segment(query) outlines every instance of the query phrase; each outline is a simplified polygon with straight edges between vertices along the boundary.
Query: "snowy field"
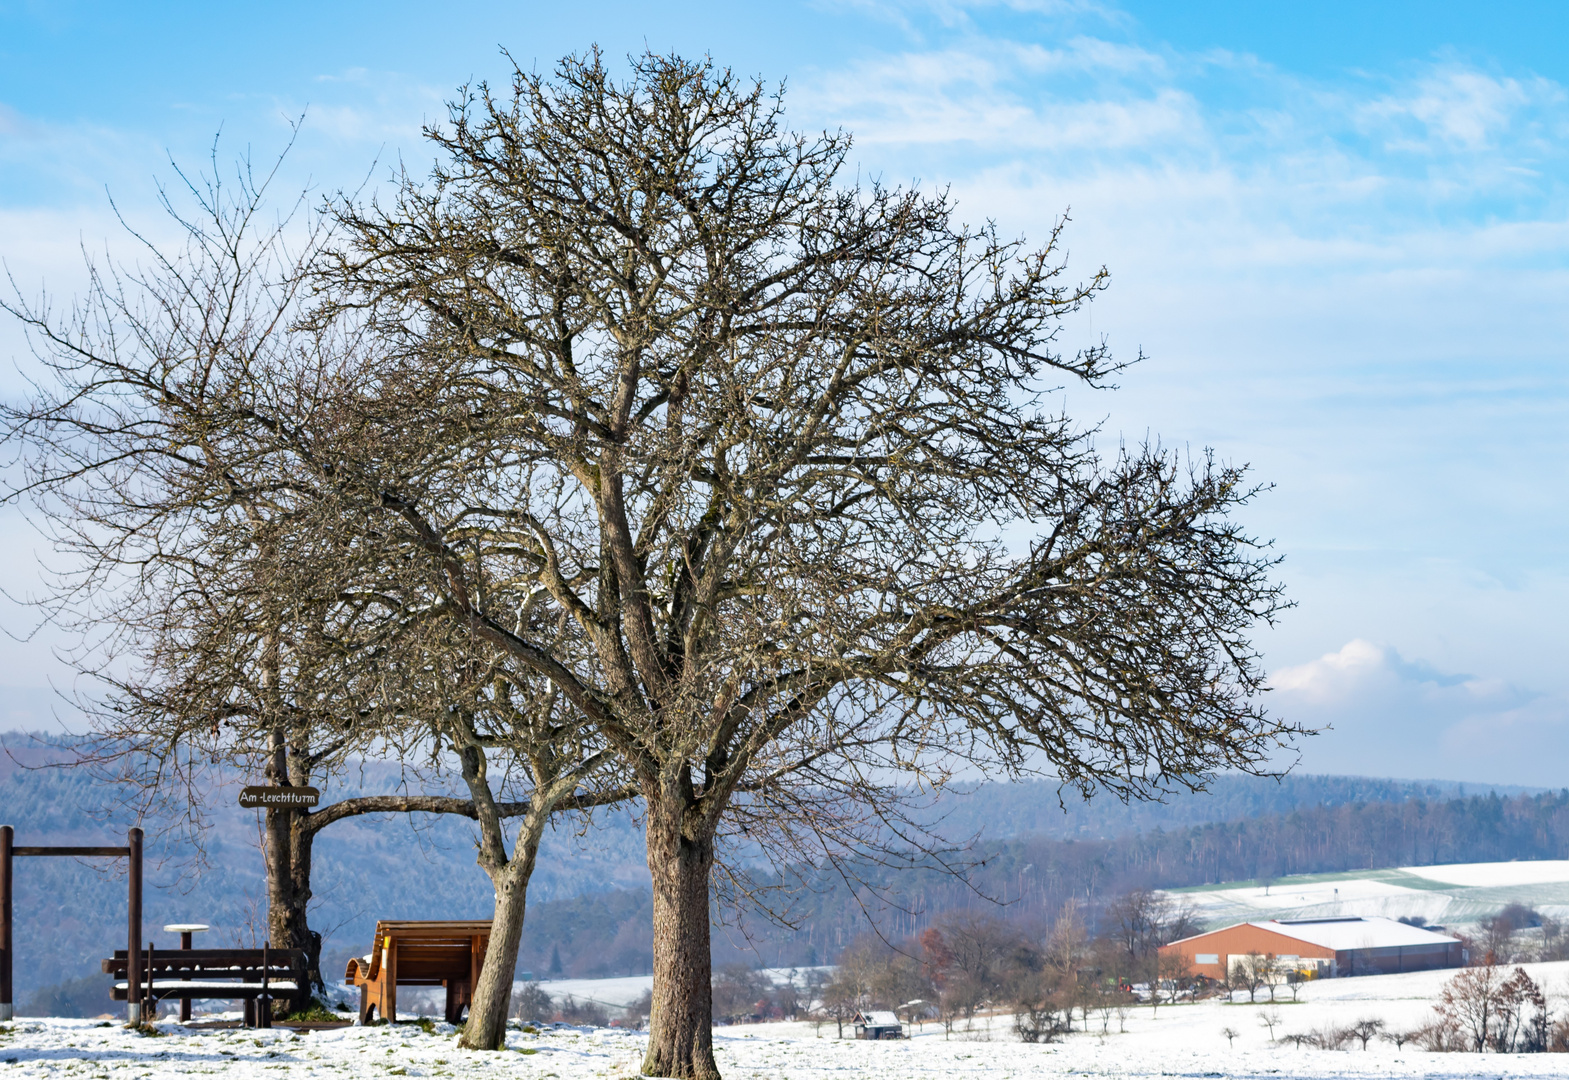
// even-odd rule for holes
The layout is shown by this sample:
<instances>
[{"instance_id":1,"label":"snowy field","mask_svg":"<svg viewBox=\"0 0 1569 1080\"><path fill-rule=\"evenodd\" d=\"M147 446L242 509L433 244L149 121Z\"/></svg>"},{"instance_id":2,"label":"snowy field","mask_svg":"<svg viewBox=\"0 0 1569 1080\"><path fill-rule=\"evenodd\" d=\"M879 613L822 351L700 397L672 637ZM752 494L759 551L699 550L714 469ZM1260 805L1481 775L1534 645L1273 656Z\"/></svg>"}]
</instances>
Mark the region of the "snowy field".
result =
<instances>
[{"instance_id":1,"label":"snowy field","mask_svg":"<svg viewBox=\"0 0 1569 1080\"><path fill-rule=\"evenodd\" d=\"M1003 1017L946 1039L939 1026L929 1024L907 1041L872 1043L836 1039L834 1025L804 1023L753 1025L715 1029L716 1055L729 1080L952 1080L1051 1077L1406 1078L1569 1076L1569 1055L1430 1054L1376 1042L1368 1050L1326 1051L1272 1043L1261 1018L1269 1004L1205 1002L1173 1007L1131 1009L1125 1021L1091 1014L1091 1028L1050 1046L1017 1043ZM9 1080L166 1080L213 1073L249 1080L296 1078L429 1077L582 1080L636 1077L643 1049L643 1035L614 1029L556 1028L537 1033L514 1029L505 1052L479 1053L457 1049L455 1032L448 1025L349 1028L296 1035L284 1030L198 1030L160 1021L161 1038L140 1035L95 1021L23 1019L0 1032L0 1075ZM1454 972L1426 972L1328 981L1306 986L1300 1003L1278 1002L1277 1036L1376 1017L1399 1029L1428 1021L1439 988ZM1551 991L1556 1014L1569 1008L1568 962L1526 966ZM606 991L584 982L584 995L605 1001L627 987ZM1228 1027L1239 1033L1230 1047L1222 1031Z\"/></svg>"},{"instance_id":2,"label":"snowy field","mask_svg":"<svg viewBox=\"0 0 1569 1080\"><path fill-rule=\"evenodd\" d=\"M1195 907L1208 928L1214 928L1238 922L1284 918L1318 918L1350 915L1395 917L1423 915L1429 922L1452 926L1474 923L1492 916L1509 903L1521 903L1559 921L1569 919L1569 860L1544 860L1500 863L1456 864L1286 877L1268 884L1227 884L1172 890L1171 894Z\"/></svg>"}]
</instances>

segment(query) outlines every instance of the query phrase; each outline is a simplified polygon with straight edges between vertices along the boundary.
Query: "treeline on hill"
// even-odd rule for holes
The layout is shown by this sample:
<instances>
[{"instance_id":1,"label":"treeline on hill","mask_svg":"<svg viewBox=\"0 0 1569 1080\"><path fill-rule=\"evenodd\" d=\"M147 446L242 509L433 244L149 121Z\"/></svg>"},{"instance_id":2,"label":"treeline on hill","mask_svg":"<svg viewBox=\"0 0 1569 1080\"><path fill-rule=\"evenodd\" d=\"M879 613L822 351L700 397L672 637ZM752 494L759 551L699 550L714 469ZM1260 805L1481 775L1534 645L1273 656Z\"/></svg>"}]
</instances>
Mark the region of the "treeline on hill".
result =
<instances>
[{"instance_id":1,"label":"treeline on hill","mask_svg":"<svg viewBox=\"0 0 1569 1080\"><path fill-rule=\"evenodd\" d=\"M945 793L931 809L934 827L955 842L973 839L986 854L1011 859L1016 841L1073 838L1102 841L1140 831L1150 836L1185 836L1189 826L1359 803L1440 803L1465 791L1462 784L1310 775L1273 778L1226 775L1214 778L1208 792L1176 795L1164 802L1123 804L1113 799L1083 800L1046 782L990 783ZM344 821L317 841L313 909L324 933L323 968L334 975L368 947L377 918L485 917L492 887L474 863L473 829L467 820L440 820L419 829L411 847L406 818L391 816ZM597 815L590 832L564 821L545 842L545 857L534 877L519 969L541 976L589 977L647 973L651 953L650 904L640 822L634 808ZM249 944L267 937L257 815L234 807L225 794L211 808L205 865L192 865L192 852L161 839L156 821L149 825L145 940L159 942L163 923L193 921L211 924L213 944ZM87 977L93 994L105 994L95 973L104 949L123 937L123 866L36 859L17 877L18 996ZM111 796L84 770L52 768L70 746L70 738L40 733L0 733L0 822L15 825L19 844L100 844L122 835L129 822L113 812ZM793 962L822 962L866 929L865 918L855 906L829 903L813 909L823 925L804 927L805 945L759 918L721 928L712 941L715 965L755 963L759 952ZM356 769L354 790L323 789L331 797L400 791L397 769L382 762ZM909 916L887 911L880 918L892 928L912 926ZM46 922L54 929L47 941L33 939L28 929ZM927 889L932 879L916 875L909 882ZM1102 896L1108 886L1099 878L1089 884ZM1017 868L1033 862L1028 856L1008 864ZM1079 854L1101 850L1085 843Z\"/></svg>"},{"instance_id":2,"label":"treeline on hill","mask_svg":"<svg viewBox=\"0 0 1569 1080\"><path fill-rule=\"evenodd\" d=\"M944 912L959 911L993 912L1010 923L1045 928L1069 900L1082 903L1093 930L1107 902L1137 889L1170 888L1290 875L1437 863L1569 858L1569 791L1554 793L1503 798L1494 794L1446 800L1301 808L1285 814L1089 842L1033 837L989 845L963 881L935 869L858 868L869 885L852 893L829 873L806 872L760 900L773 908L786 896L788 927L771 922L759 908L719 914L728 925L714 937L715 965L748 961L774 967L828 964L868 930L868 915L890 941L916 936ZM646 894L629 890L622 901L605 894L533 906L522 950L524 966L548 972L552 955L559 954L563 972L581 977L622 974L637 967L615 912L634 909Z\"/></svg>"},{"instance_id":3,"label":"treeline on hill","mask_svg":"<svg viewBox=\"0 0 1569 1080\"><path fill-rule=\"evenodd\" d=\"M1340 777L1288 777L1283 781L1221 776L1212 796L1187 796L1131 810L1109 800L1057 806L1054 790L1040 783L988 785L940 804L950 836L980 834L968 885L935 871L866 868L875 889L854 895L826 874L792 886L791 928L774 925L757 910L725 913L712 942L714 965L814 966L831 962L869 928L863 903L890 939L917 934L946 910L992 911L1006 921L1043 927L1069 898L1087 901L1088 920L1109 899L1136 888L1169 888L1267 876L1443 862L1569 857L1569 794L1449 797L1460 786ZM541 870L524 929L518 967L539 977L606 977L648 972L651 962L651 903L634 816L611 815L586 837L561 836L560 856ZM482 917L488 882L474 865L467 823L450 822L422 831L419 852L405 846L402 818L357 823L319 849L317 899L326 936L324 968L337 973L348 956L363 954L377 918ZM123 889L114 867L38 859L17 879L19 997L86 975L90 993L106 997L96 960L123 935ZM177 882L181 853L165 850L169 863L148 867L149 940L163 922L189 920L213 923L215 940L227 944L257 936L262 888L253 814L224 811L209 842L211 863L198 877ZM0 799L21 840L32 843L98 843L123 831L123 822L84 820L81 808L96 805L90 777L78 771L30 768L50 761L49 741L11 733L0 756ZM1137 834L1098 838L1131 821L1155 824ZM27 932L43 920L54 928L47 944ZM1221 812L1258 815L1217 823Z\"/></svg>"}]
</instances>

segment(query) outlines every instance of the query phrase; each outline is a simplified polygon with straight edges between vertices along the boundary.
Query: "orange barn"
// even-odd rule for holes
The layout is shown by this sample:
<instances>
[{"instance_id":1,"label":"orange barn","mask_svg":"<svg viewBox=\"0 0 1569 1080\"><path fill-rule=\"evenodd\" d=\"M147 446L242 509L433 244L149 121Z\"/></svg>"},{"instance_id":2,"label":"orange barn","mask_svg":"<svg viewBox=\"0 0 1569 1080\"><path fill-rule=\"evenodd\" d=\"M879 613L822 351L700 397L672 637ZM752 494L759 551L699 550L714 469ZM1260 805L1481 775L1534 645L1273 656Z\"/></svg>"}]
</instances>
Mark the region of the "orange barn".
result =
<instances>
[{"instance_id":1,"label":"orange barn","mask_svg":"<svg viewBox=\"0 0 1569 1080\"><path fill-rule=\"evenodd\" d=\"M1185 956L1193 974L1220 981L1241 958L1256 953L1316 977L1330 977L1401 972L1464 966L1468 959L1459 939L1381 917L1341 917L1334 918L1248 922L1180 940L1160 948L1161 956Z\"/></svg>"}]
</instances>

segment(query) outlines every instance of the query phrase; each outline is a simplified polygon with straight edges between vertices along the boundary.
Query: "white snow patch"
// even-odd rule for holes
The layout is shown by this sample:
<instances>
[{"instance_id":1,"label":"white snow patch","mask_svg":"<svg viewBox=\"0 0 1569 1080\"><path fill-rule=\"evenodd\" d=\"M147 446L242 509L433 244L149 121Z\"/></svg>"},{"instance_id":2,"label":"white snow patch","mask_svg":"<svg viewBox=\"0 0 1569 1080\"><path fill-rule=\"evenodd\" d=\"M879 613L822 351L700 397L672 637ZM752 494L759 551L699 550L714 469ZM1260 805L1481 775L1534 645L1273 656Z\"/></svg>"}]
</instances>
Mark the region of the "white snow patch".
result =
<instances>
[{"instance_id":1,"label":"white snow patch","mask_svg":"<svg viewBox=\"0 0 1569 1080\"><path fill-rule=\"evenodd\" d=\"M1569 860L1535 860L1521 861L1444 865L1401 868L1405 872L1437 882L1466 887L1499 888L1560 883L1569 884Z\"/></svg>"},{"instance_id":2,"label":"white snow patch","mask_svg":"<svg viewBox=\"0 0 1569 1080\"><path fill-rule=\"evenodd\" d=\"M1569 859L1513 862L1435 865L1282 878L1265 887L1251 882L1170 891L1172 895L1194 908L1209 930L1239 922L1284 918L1385 917L1422 916L1430 922L1452 926L1473 924L1492 916L1510 902L1519 902L1555 919L1569 918Z\"/></svg>"}]
</instances>

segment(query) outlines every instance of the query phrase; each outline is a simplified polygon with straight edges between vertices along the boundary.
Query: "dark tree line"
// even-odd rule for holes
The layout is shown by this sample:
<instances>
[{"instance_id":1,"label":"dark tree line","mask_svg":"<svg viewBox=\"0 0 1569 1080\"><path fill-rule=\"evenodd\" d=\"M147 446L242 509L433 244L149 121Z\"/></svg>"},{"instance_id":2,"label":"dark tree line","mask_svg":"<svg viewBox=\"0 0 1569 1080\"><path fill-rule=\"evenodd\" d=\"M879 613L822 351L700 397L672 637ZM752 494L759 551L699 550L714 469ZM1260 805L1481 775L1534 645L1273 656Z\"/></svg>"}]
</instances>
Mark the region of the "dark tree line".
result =
<instances>
[{"instance_id":1,"label":"dark tree line","mask_svg":"<svg viewBox=\"0 0 1569 1080\"><path fill-rule=\"evenodd\" d=\"M771 964L826 962L865 931L868 911L886 936L896 939L916 934L941 913L957 910L994 911L1008 921L1040 927L1056 917L1066 901L1084 903L1090 921L1109 900L1139 889L1183 887L1302 874L1439 863L1569 858L1569 791L1505 798L1493 794L1444 800L1320 806L1233 822L1135 834L1111 840L1071 841L1035 837L985 846L962 882L934 869L880 873L869 865L858 872L865 885L853 892L830 874L802 873L793 928L771 927L762 919L744 920L764 960Z\"/></svg>"},{"instance_id":2,"label":"dark tree line","mask_svg":"<svg viewBox=\"0 0 1569 1080\"><path fill-rule=\"evenodd\" d=\"M1093 931L1105 906L1129 892L1302 874L1437 863L1569 858L1569 791L1508 798L1488 795L1442 800L1320 806L1233 822L1137 834L1109 840L1067 841L1037 837L986 845L963 884L937 868L892 871L865 864L856 870L861 886L853 891L833 873L805 870L796 878L790 926L775 925L758 912L723 910L715 913L731 925L715 939L714 954L728 964L750 957L772 966L827 964L869 931L868 912L883 936L896 940L915 936L946 913L967 910L1031 928L1049 925L1069 900L1081 903ZM610 976L648 962L646 950L639 960L637 930L647 918L646 893L631 891L540 904L534 915L562 950L569 973ZM525 963L540 968L549 952L526 948Z\"/></svg>"}]
</instances>

